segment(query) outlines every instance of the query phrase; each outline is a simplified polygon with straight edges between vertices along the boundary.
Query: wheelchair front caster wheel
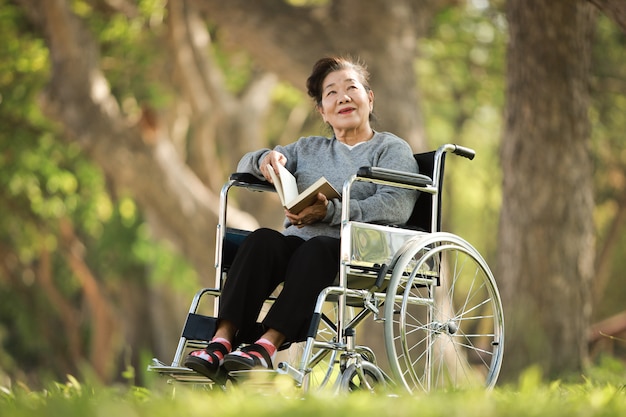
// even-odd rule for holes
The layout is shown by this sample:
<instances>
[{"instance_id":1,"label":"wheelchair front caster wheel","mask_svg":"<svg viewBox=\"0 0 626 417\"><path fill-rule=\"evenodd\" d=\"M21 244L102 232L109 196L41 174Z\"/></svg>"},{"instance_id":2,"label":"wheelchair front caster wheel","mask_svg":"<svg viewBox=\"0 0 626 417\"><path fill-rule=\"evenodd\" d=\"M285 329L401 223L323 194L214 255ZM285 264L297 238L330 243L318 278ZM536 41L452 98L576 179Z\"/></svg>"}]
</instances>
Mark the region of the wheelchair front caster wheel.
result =
<instances>
[{"instance_id":1,"label":"wheelchair front caster wheel","mask_svg":"<svg viewBox=\"0 0 626 417\"><path fill-rule=\"evenodd\" d=\"M339 387L341 392L349 392L362 390L366 390L373 392L386 385L385 377L379 368L370 362L364 361L357 365L353 364L347 367L345 371L342 373Z\"/></svg>"}]
</instances>

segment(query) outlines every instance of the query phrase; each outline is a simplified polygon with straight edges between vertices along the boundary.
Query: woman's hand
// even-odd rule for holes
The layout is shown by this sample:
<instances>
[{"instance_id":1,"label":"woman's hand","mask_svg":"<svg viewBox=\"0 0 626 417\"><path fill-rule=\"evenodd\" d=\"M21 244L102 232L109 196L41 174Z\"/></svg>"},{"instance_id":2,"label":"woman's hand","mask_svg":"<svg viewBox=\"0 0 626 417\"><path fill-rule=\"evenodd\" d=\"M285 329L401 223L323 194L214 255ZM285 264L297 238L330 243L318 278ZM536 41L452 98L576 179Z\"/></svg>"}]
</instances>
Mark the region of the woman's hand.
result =
<instances>
[{"instance_id":1,"label":"woman's hand","mask_svg":"<svg viewBox=\"0 0 626 417\"><path fill-rule=\"evenodd\" d=\"M326 217L328 201L324 194L318 193L316 202L302 210L299 214L294 214L286 210L285 214L291 223L299 228L322 220Z\"/></svg>"},{"instance_id":2,"label":"woman's hand","mask_svg":"<svg viewBox=\"0 0 626 417\"><path fill-rule=\"evenodd\" d=\"M273 183L272 178L270 174L270 170L274 170L275 174L279 172L277 170L279 165L285 166L287 159L282 153L275 151L270 151L263 159L260 164L259 168L265 179L271 183Z\"/></svg>"}]
</instances>

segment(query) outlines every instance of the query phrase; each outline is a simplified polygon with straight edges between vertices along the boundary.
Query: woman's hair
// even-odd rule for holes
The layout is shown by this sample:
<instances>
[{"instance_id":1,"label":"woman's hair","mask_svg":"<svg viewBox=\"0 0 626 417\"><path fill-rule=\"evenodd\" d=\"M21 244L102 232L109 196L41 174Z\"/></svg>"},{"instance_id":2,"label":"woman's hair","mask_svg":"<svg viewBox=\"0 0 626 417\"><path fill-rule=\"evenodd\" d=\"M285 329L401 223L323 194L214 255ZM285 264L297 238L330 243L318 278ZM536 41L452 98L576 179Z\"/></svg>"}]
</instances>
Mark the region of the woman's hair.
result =
<instances>
[{"instance_id":1,"label":"woman's hair","mask_svg":"<svg viewBox=\"0 0 626 417\"><path fill-rule=\"evenodd\" d=\"M308 95L314 99L316 106L320 107L322 102L322 98L323 82L327 75L335 71L347 69L355 70L360 79L360 81L367 91L370 91L369 80L370 75L365 64L360 61L361 60L335 56L330 56L318 60L314 65L311 73L306 83Z\"/></svg>"}]
</instances>

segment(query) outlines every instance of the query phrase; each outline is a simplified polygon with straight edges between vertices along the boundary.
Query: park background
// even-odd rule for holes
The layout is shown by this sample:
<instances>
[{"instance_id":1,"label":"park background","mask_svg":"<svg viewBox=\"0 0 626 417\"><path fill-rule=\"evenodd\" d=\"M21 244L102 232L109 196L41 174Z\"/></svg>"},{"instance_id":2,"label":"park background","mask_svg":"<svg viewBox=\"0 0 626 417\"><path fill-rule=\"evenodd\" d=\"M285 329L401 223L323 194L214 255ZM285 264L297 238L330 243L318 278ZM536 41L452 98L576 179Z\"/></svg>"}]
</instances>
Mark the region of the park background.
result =
<instances>
[{"instance_id":1,"label":"park background","mask_svg":"<svg viewBox=\"0 0 626 417\"><path fill-rule=\"evenodd\" d=\"M191 297L199 286L212 286L214 237L220 188L243 153L265 146L288 143L303 135L327 133L304 90L304 82L315 59L328 54L359 55L370 67L379 130L389 130L406 139L417 153L451 142L477 149L474 162L456 158L448 163L443 228L464 237L480 250L494 271L504 302L507 334L502 381L513 379L533 364L549 379L579 374L604 357L625 358L624 330L626 247L626 149L622 132L626 131L626 9L619 0L389 0L205 0L0 0L0 386L22 381L34 387L70 375L95 377L105 383L117 382L133 369L143 369L152 355L168 361L173 354ZM231 212L234 226L253 228L261 224L280 227L282 213L275 198L251 201L241 194Z\"/></svg>"}]
</instances>

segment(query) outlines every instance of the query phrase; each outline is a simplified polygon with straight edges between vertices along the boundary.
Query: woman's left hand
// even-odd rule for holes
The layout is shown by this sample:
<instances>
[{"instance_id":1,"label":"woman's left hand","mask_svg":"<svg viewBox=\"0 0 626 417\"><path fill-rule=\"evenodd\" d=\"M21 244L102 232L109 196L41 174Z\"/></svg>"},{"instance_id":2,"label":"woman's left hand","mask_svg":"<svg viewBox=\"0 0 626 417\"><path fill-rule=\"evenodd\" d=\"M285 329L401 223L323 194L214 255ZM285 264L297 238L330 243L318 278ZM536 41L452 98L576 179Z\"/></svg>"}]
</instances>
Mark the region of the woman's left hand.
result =
<instances>
[{"instance_id":1,"label":"woman's left hand","mask_svg":"<svg viewBox=\"0 0 626 417\"><path fill-rule=\"evenodd\" d=\"M294 214L286 210L285 214L291 223L299 228L303 227L303 226L317 222L325 218L327 211L327 207L328 201L325 195L319 192L315 203L307 207L297 214Z\"/></svg>"}]
</instances>

